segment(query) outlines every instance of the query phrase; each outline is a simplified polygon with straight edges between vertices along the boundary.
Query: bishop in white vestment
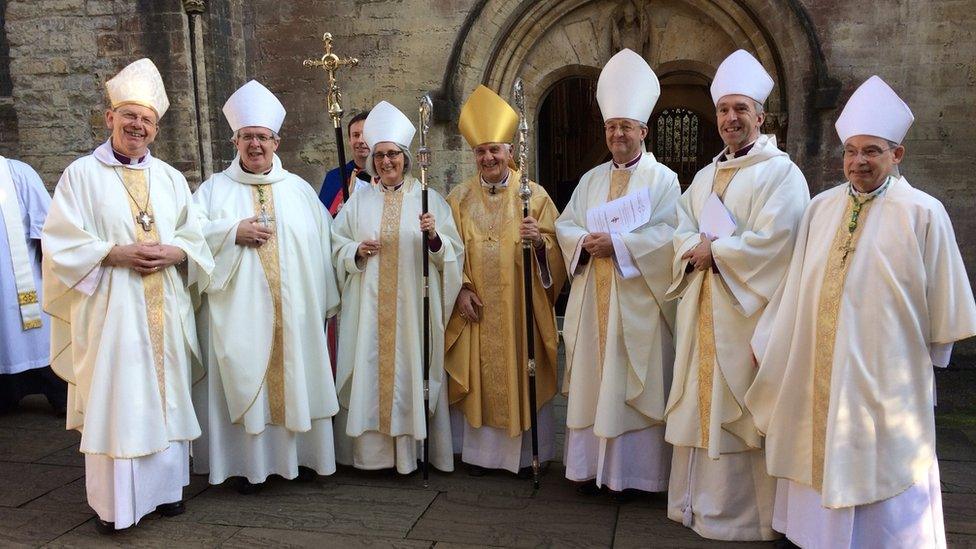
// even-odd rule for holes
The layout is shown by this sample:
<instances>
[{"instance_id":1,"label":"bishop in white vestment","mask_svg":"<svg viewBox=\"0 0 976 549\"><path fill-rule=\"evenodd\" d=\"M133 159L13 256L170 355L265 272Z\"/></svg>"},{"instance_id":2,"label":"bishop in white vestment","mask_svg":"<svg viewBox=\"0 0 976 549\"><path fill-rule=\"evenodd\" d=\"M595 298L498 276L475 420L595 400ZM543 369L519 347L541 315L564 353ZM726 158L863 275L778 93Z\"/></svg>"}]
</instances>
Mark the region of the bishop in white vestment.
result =
<instances>
[{"instance_id":1,"label":"bishop in white vestment","mask_svg":"<svg viewBox=\"0 0 976 549\"><path fill-rule=\"evenodd\" d=\"M463 248L446 201L435 191L429 190L429 213L422 217L421 184L409 174L411 159L408 147L416 130L405 115L385 100L371 110L364 126L364 135L372 154L366 166L381 184L354 192L333 223L333 255L342 296L336 384L341 408L336 420L336 460L361 469L393 469L402 474L412 473L423 456L419 446L425 437L430 437L430 464L443 471L453 471L453 455L444 362L444 330L462 281ZM425 409L423 383L423 324L422 237L430 243L430 360L429 409ZM430 433L425 429L425 413L430 415Z\"/></svg>"},{"instance_id":2,"label":"bishop in white vestment","mask_svg":"<svg viewBox=\"0 0 976 549\"><path fill-rule=\"evenodd\" d=\"M673 366L674 306L663 297L670 281L676 203L680 192L676 174L643 150L647 121L661 90L657 78L645 60L626 48L611 58L601 73L596 95L605 121L606 142L613 159L585 173L556 224L556 232L572 284L563 330L566 352L566 367L562 390L568 397L565 461L567 478L581 483L578 492L591 495L605 485L621 499L624 490L663 491L667 488L671 450L664 440L664 409ZM608 225L616 220L595 223L590 214L612 201L634 200L632 209L640 212L634 227L617 230Z\"/></svg>"},{"instance_id":3,"label":"bishop in white vestment","mask_svg":"<svg viewBox=\"0 0 976 549\"><path fill-rule=\"evenodd\" d=\"M901 144L914 119L909 108L884 81L874 75L853 93L835 125L844 147L844 171L849 180L815 197L803 218L786 280L760 322L753 343L760 369L745 400L766 440L766 465L778 480L773 525L795 543L808 548L880 547L891 548L940 548L946 546L935 439L933 367L947 367L953 342L976 335L976 305L949 217L940 201L912 186L897 170L906 152Z\"/></svg>"},{"instance_id":4,"label":"bishop in white vestment","mask_svg":"<svg viewBox=\"0 0 976 549\"><path fill-rule=\"evenodd\" d=\"M238 154L227 169L205 181L193 196L202 216L201 224L216 263L206 295L206 314L201 316L201 342L206 344L208 378L194 387L194 400L204 425L203 435L194 445L194 470L209 474L211 485L238 476L238 490L248 492L272 474L309 480L335 472L332 417L339 411L326 338L326 320L338 310L339 297L332 265L331 218L308 183L283 168L276 152L280 140L278 133L285 116L284 107L268 89L253 79L234 93L222 108L232 130Z\"/></svg>"},{"instance_id":5,"label":"bishop in white vestment","mask_svg":"<svg viewBox=\"0 0 976 549\"><path fill-rule=\"evenodd\" d=\"M809 200L808 186L798 167L778 148L775 137L759 133L764 117L762 106L774 83L756 59L742 49L729 56L719 67L711 91L716 107L719 130L726 147L711 164L700 170L679 202L672 284L666 299L678 299L676 356L674 378L667 406L667 440L675 447L668 496L668 516L707 538L729 540L768 540L777 537L771 526L775 482L763 468L762 439L743 400L756 372L749 345L757 321L784 276L791 255L796 227Z\"/></svg>"},{"instance_id":6,"label":"bishop in white vestment","mask_svg":"<svg viewBox=\"0 0 976 549\"><path fill-rule=\"evenodd\" d=\"M168 516L182 512L182 487L189 482L188 444L201 433L190 401L191 365L200 362L189 286L205 287L214 263L202 233L185 177L173 167L151 156L148 147L157 134L158 120L169 105L159 73L148 58L133 62L106 84L112 108L106 112L106 122L113 136L91 154L73 162L60 178L43 232L44 309L52 316L51 351L54 371L69 383L67 427L82 432L80 449L85 455L88 501L98 516L97 528L104 533L130 526L155 509Z\"/></svg>"}]
</instances>

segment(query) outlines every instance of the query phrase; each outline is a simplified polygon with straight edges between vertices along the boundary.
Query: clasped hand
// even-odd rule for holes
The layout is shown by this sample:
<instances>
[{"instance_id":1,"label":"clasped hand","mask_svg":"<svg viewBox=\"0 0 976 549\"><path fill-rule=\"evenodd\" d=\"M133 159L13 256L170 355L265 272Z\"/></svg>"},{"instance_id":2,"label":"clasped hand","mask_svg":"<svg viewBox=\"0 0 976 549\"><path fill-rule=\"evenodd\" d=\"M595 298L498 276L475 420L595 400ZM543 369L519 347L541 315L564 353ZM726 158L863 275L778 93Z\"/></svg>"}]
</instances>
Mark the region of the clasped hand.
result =
<instances>
[{"instance_id":1,"label":"clasped hand","mask_svg":"<svg viewBox=\"0 0 976 549\"><path fill-rule=\"evenodd\" d=\"M599 258L614 257L614 250L612 240L609 233L600 232L587 234L582 243L582 248L593 257Z\"/></svg>"},{"instance_id":2,"label":"clasped hand","mask_svg":"<svg viewBox=\"0 0 976 549\"><path fill-rule=\"evenodd\" d=\"M718 237L713 237L709 238L705 233L700 233L700 242L690 250L684 253L681 258L683 260L687 259L692 266L697 270L702 271L707 271L712 268L713 262L711 247L711 243Z\"/></svg>"},{"instance_id":3,"label":"clasped hand","mask_svg":"<svg viewBox=\"0 0 976 549\"><path fill-rule=\"evenodd\" d=\"M143 275L151 274L167 267L181 263L186 257L185 251L175 246L158 244L158 242L143 242L126 245L115 245L103 261L105 266L129 268Z\"/></svg>"},{"instance_id":4,"label":"clasped hand","mask_svg":"<svg viewBox=\"0 0 976 549\"><path fill-rule=\"evenodd\" d=\"M260 220L258 216L254 216L241 221L238 225L235 242L239 245L256 248L260 247L271 238L274 233L273 229L264 225Z\"/></svg>"}]
</instances>

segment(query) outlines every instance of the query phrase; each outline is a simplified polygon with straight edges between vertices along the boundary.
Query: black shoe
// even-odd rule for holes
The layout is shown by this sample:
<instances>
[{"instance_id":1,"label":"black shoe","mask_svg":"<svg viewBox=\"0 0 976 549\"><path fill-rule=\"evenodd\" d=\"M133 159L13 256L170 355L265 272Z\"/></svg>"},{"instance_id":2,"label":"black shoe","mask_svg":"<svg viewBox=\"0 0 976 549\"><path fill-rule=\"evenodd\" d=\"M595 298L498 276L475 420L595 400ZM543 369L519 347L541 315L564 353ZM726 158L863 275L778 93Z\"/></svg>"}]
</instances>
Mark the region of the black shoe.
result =
<instances>
[{"instance_id":1,"label":"black shoe","mask_svg":"<svg viewBox=\"0 0 976 549\"><path fill-rule=\"evenodd\" d=\"M251 495L255 493L260 489L261 485L252 483L245 477L235 477L234 482L234 488L239 494L246 495Z\"/></svg>"},{"instance_id":2,"label":"black shoe","mask_svg":"<svg viewBox=\"0 0 976 549\"><path fill-rule=\"evenodd\" d=\"M577 486L576 490L577 494L584 496L591 497L601 494L601 488L597 486L595 481L591 480L582 483Z\"/></svg>"},{"instance_id":3,"label":"black shoe","mask_svg":"<svg viewBox=\"0 0 976 549\"><path fill-rule=\"evenodd\" d=\"M787 538L784 537L774 542L774 549L801 549L797 545L792 542Z\"/></svg>"},{"instance_id":4,"label":"black shoe","mask_svg":"<svg viewBox=\"0 0 976 549\"><path fill-rule=\"evenodd\" d=\"M298 474L296 480L300 482L312 482L316 480L318 475L316 471L308 467L302 466L298 466Z\"/></svg>"},{"instance_id":5,"label":"black shoe","mask_svg":"<svg viewBox=\"0 0 976 549\"><path fill-rule=\"evenodd\" d=\"M163 504L156 506L156 512L164 517L173 517L185 513L185 506L182 500Z\"/></svg>"},{"instance_id":6,"label":"black shoe","mask_svg":"<svg viewBox=\"0 0 976 549\"><path fill-rule=\"evenodd\" d=\"M521 467L516 475L517 479L525 480L533 478L533 470L531 466L527 467Z\"/></svg>"},{"instance_id":7,"label":"black shoe","mask_svg":"<svg viewBox=\"0 0 976 549\"><path fill-rule=\"evenodd\" d=\"M115 527L114 522L105 521L95 516L95 528L98 533L102 535L113 535L116 531Z\"/></svg>"},{"instance_id":8,"label":"black shoe","mask_svg":"<svg viewBox=\"0 0 976 549\"><path fill-rule=\"evenodd\" d=\"M476 477L483 477L488 473L488 469L480 466L471 464L467 464L467 472L469 476Z\"/></svg>"},{"instance_id":9,"label":"black shoe","mask_svg":"<svg viewBox=\"0 0 976 549\"><path fill-rule=\"evenodd\" d=\"M633 489L626 489L622 491L611 491L610 496L610 500L618 504L626 504L631 502L640 497L641 491Z\"/></svg>"}]
</instances>

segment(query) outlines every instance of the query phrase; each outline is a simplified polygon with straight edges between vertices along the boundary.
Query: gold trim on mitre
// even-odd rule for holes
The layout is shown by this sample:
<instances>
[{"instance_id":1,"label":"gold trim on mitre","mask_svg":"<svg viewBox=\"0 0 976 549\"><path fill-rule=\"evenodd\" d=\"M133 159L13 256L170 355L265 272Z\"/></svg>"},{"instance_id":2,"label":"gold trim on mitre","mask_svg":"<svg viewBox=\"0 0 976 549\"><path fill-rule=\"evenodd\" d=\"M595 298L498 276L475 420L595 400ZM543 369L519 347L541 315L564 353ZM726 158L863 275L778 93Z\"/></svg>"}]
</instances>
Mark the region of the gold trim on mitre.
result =
<instances>
[{"instance_id":1,"label":"gold trim on mitre","mask_svg":"<svg viewBox=\"0 0 976 549\"><path fill-rule=\"evenodd\" d=\"M518 113L504 100L500 96L484 85L479 85L468 98L461 110L458 125L458 129L471 148L486 143L511 143L519 122Z\"/></svg>"},{"instance_id":2,"label":"gold trim on mitre","mask_svg":"<svg viewBox=\"0 0 976 549\"><path fill-rule=\"evenodd\" d=\"M114 109L122 105L131 104L143 106L152 109L160 119L169 107L169 101L167 97L161 75L151 60L144 58L131 63L110 79L105 84L111 106Z\"/></svg>"}]
</instances>

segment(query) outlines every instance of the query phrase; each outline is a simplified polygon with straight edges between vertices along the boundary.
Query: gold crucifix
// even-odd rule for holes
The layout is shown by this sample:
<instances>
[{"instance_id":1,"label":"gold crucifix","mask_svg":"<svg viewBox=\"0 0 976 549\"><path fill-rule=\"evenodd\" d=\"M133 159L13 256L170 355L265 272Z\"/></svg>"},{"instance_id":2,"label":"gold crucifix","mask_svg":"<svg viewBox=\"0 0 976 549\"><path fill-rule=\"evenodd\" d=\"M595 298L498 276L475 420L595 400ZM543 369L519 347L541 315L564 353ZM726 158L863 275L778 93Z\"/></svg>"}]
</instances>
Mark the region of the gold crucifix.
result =
<instances>
[{"instance_id":1,"label":"gold crucifix","mask_svg":"<svg viewBox=\"0 0 976 549\"><path fill-rule=\"evenodd\" d=\"M852 244L852 235L849 235L844 245L839 247L839 251L843 252L843 256L841 258L841 265L845 264L847 259L849 255L855 251L855 248Z\"/></svg>"},{"instance_id":2,"label":"gold crucifix","mask_svg":"<svg viewBox=\"0 0 976 549\"><path fill-rule=\"evenodd\" d=\"M341 58L332 51L333 45L333 36L327 32L323 34L324 53L320 59L306 59L303 63L304 67L321 68L326 71L328 78L327 95L328 111L335 127L340 129L343 112L341 104L341 93L336 78L336 73L341 67L358 65L360 59L352 57Z\"/></svg>"}]
</instances>

